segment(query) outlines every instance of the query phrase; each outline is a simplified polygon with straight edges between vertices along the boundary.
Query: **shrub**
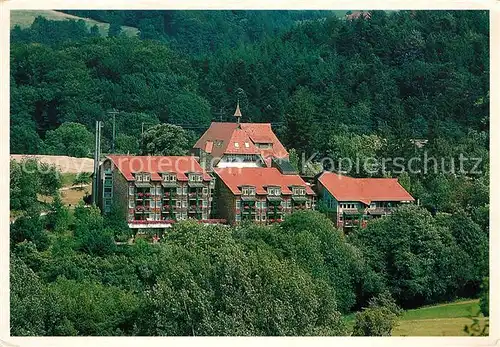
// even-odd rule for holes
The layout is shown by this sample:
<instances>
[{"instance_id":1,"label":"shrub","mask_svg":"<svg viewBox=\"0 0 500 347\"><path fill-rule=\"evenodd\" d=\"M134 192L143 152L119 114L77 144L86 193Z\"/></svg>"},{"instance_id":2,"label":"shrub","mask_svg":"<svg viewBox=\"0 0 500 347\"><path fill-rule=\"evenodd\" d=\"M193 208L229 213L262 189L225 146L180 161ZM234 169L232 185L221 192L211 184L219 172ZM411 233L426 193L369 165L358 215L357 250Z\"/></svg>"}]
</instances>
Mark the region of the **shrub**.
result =
<instances>
[{"instance_id":1,"label":"shrub","mask_svg":"<svg viewBox=\"0 0 500 347\"><path fill-rule=\"evenodd\" d=\"M356 314L356 320L352 335L357 336L391 336L392 330L396 326L398 317L401 315L402 311L396 304L394 300L387 291L370 300L369 306Z\"/></svg>"}]
</instances>

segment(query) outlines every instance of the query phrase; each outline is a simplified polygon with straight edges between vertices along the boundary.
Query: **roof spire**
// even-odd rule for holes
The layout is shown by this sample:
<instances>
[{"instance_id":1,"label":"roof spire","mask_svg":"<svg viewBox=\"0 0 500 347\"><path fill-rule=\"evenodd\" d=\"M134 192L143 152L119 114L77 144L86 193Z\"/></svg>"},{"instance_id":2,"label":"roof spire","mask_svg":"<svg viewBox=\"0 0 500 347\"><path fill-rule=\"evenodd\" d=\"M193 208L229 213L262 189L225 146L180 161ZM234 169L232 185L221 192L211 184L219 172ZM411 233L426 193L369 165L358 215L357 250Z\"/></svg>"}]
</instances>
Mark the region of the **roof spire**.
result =
<instances>
[{"instance_id":1,"label":"roof spire","mask_svg":"<svg viewBox=\"0 0 500 347\"><path fill-rule=\"evenodd\" d=\"M240 121L240 120L242 116L239 105L239 100L238 98L237 107L235 111L234 115L237 119L237 122L239 125Z\"/></svg>"}]
</instances>

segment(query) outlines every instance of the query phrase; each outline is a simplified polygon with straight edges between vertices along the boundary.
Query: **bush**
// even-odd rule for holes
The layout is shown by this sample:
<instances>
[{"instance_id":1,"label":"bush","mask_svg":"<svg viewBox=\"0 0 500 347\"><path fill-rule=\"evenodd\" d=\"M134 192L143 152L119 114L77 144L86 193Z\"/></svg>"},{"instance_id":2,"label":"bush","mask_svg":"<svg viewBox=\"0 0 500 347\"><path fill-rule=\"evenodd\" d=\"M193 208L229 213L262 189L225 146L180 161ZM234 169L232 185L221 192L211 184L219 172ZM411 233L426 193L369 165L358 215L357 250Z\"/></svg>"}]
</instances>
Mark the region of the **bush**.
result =
<instances>
[{"instance_id":1,"label":"bush","mask_svg":"<svg viewBox=\"0 0 500 347\"><path fill-rule=\"evenodd\" d=\"M46 250L49 246L49 239L47 233L43 228L38 211L35 210L28 213L27 215L19 217L11 226L10 231L10 236L11 246L24 241L31 241L35 244L38 251Z\"/></svg>"},{"instance_id":2,"label":"bush","mask_svg":"<svg viewBox=\"0 0 500 347\"><path fill-rule=\"evenodd\" d=\"M392 330L396 326L398 317L401 315L402 311L396 304L394 300L387 291L370 300L368 307L357 313L355 323L352 336L391 336Z\"/></svg>"}]
</instances>

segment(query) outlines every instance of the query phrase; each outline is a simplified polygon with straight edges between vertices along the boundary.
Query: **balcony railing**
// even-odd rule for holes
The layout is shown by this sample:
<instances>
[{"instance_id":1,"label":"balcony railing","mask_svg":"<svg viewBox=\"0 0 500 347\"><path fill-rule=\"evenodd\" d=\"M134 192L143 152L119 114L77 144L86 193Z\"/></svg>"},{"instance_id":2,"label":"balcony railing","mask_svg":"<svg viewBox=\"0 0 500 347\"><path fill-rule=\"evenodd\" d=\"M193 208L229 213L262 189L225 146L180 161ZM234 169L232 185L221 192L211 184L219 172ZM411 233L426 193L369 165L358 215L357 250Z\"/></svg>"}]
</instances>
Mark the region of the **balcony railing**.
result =
<instances>
[{"instance_id":1,"label":"balcony railing","mask_svg":"<svg viewBox=\"0 0 500 347\"><path fill-rule=\"evenodd\" d=\"M136 206L135 209L136 212L149 212L151 211L151 207L150 206L146 206L138 205L140 206Z\"/></svg>"},{"instance_id":2,"label":"balcony railing","mask_svg":"<svg viewBox=\"0 0 500 347\"><path fill-rule=\"evenodd\" d=\"M137 200L147 199L151 199L151 193L136 193L135 197L136 197Z\"/></svg>"}]
</instances>

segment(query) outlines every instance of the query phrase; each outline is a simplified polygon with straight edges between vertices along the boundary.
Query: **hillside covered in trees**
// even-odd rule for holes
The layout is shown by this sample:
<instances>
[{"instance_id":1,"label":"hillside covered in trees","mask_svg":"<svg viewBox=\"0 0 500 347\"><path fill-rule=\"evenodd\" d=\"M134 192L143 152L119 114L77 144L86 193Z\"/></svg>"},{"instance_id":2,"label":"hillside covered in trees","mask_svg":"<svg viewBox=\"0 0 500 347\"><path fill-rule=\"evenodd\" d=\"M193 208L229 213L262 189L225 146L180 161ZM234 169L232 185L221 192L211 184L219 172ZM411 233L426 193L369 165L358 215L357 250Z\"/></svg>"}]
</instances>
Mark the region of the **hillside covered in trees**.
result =
<instances>
[{"instance_id":1,"label":"hillside covered in trees","mask_svg":"<svg viewBox=\"0 0 500 347\"><path fill-rule=\"evenodd\" d=\"M11 209L24 212L11 226L12 335L349 335L341 317L377 302L408 308L465 297L476 297L484 277L488 276L489 200L489 19L487 11L372 11L370 19L346 20L326 11L66 11L112 24L107 37L80 21L51 21L38 17L30 28L11 29L11 154L47 154L92 157L95 120L104 120L102 152L111 152L112 116L108 111L117 109L115 152L135 154L154 152L154 131L147 130L158 123L176 134L176 155L187 151L212 121L231 121L238 99L245 122L269 122L285 146L298 157L363 158L438 158L438 170L424 173L423 160L411 172L393 173L394 164L374 173L362 170L356 176L394 176L420 202L345 236L319 212L301 212L277 226L205 227L189 222L179 224L157 245L141 242L128 246L114 244L129 239L128 230L116 216L102 217L97 209L80 207L71 212L55 198L49 216L39 216L38 194L58 196L57 175L38 177L11 162ZM136 26L140 31L138 38L122 35L120 25ZM462 155L470 159L462 172L452 170ZM418 147L413 140L426 140Z\"/></svg>"}]
</instances>

